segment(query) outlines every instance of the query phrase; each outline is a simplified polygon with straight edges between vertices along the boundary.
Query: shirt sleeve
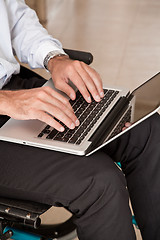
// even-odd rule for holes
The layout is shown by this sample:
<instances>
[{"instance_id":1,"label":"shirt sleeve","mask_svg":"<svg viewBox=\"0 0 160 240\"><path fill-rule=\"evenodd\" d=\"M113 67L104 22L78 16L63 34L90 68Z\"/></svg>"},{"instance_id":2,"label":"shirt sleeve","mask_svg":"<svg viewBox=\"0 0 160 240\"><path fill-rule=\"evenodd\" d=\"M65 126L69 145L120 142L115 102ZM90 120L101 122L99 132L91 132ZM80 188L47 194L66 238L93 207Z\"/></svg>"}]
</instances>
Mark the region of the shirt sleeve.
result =
<instances>
[{"instance_id":1,"label":"shirt sleeve","mask_svg":"<svg viewBox=\"0 0 160 240\"><path fill-rule=\"evenodd\" d=\"M4 84L5 80L6 80L7 74L2 64L0 62L0 90Z\"/></svg>"},{"instance_id":2,"label":"shirt sleeve","mask_svg":"<svg viewBox=\"0 0 160 240\"><path fill-rule=\"evenodd\" d=\"M9 21L11 34L11 38L13 49L15 53L21 62L29 64L31 68L44 68L43 61L47 54L51 51L59 51L63 54L64 52L61 43L56 39L49 35L46 29L42 27L36 14L35 11L30 8L25 4L24 0L6 0Z\"/></svg>"}]
</instances>

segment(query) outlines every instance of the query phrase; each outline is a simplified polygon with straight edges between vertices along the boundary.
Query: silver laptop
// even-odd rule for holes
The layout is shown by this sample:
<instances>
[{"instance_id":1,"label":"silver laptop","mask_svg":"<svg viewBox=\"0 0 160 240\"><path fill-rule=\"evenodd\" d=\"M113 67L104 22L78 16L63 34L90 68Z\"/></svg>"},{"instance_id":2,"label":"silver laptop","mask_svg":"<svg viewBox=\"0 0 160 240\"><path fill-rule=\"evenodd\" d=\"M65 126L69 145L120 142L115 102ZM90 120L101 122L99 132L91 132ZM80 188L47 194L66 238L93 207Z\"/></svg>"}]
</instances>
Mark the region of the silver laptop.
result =
<instances>
[{"instance_id":1,"label":"silver laptop","mask_svg":"<svg viewBox=\"0 0 160 240\"><path fill-rule=\"evenodd\" d=\"M93 100L89 105L83 98L81 94L77 91L77 96L75 101L70 101L76 115L80 121L80 126L72 130L65 127L65 131L61 133L42 122L38 120L19 120L9 119L0 129L0 140L23 144L41 148L79 155L84 155L88 156L123 134L127 131L155 113L160 110L160 72L140 86L131 93L128 90L104 86L105 97L98 103ZM129 122L134 123L128 128L122 132L125 122ZM51 79L46 84L52 87L54 87Z\"/></svg>"}]
</instances>

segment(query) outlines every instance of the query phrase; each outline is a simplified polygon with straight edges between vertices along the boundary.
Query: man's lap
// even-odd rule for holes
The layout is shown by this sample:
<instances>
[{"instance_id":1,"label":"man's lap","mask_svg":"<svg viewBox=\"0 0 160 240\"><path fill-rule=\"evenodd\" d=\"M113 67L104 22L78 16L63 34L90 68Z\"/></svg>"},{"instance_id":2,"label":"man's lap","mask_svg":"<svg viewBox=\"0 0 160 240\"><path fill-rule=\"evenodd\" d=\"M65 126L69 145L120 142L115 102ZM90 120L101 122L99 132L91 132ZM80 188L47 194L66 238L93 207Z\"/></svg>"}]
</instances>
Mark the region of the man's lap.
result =
<instances>
[{"instance_id":1,"label":"man's lap","mask_svg":"<svg viewBox=\"0 0 160 240\"><path fill-rule=\"evenodd\" d=\"M113 161L104 153L100 151L89 157L81 157L77 156L33 147L25 146L18 144L9 143L0 141L1 161L1 167L0 172L1 178L0 195L8 197L17 198L15 197L44 202L50 204L54 204L59 201L65 205L71 200L77 197L81 192L85 191L86 186L90 185L94 177L101 175L106 178L105 181L109 181L109 176L112 174L115 178L119 178L121 182L125 185L125 181L120 170L115 165Z\"/></svg>"}]
</instances>

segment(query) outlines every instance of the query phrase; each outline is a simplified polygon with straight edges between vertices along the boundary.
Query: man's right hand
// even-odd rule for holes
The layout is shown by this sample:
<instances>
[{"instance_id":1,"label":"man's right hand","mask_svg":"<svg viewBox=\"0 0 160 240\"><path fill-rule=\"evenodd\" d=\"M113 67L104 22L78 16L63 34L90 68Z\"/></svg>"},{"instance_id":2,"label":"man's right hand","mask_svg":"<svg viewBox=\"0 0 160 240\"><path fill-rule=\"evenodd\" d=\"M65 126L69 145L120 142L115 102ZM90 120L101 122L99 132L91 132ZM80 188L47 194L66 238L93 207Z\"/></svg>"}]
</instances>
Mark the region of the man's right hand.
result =
<instances>
[{"instance_id":1,"label":"man's right hand","mask_svg":"<svg viewBox=\"0 0 160 240\"><path fill-rule=\"evenodd\" d=\"M57 119L64 123L68 128L73 129L79 125L79 121L75 115L71 106L68 100L60 94L55 91L49 87L43 87L39 88L24 90L12 91L0 90L0 114L9 116L15 119L21 120L36 119L40 120L44 122L53 127L59 131L64 131L64 127L58 122L55 120ZM56 119L52 118L55 117Z\"/></svg>"}]
</instances>

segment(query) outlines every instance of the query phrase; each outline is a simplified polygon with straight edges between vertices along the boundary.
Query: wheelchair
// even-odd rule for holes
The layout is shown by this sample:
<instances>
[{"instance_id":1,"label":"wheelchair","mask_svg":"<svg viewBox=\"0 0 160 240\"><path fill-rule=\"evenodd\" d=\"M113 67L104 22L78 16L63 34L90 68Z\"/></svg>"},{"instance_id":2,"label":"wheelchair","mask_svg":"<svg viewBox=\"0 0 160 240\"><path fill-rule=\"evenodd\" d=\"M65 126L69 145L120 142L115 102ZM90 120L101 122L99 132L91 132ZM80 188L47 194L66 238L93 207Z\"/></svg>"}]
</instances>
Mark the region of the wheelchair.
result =
<instances>
[{"instance_id":1,"label":"wheelchair","mask_svg":"<svg viewBox=\"0 0 160 240\"><path fill-rule=\"evenodd\" d=\"M72 216L67 220L61 223L57 224L41 224L40 216L44 213L48 211L52 206L35 202L13 199L8 199L0 196L0 240L14 239L17 240L52 240L50 239L57 240L70 240L75 239L77 235L76 232L76 227L73 221L74 217ZM69 55L71 59L76 60L82 61L89 65L93 62L93 58L92 53L75 50L67 49L63 50Z\"/></svg>"}]
</instances>

